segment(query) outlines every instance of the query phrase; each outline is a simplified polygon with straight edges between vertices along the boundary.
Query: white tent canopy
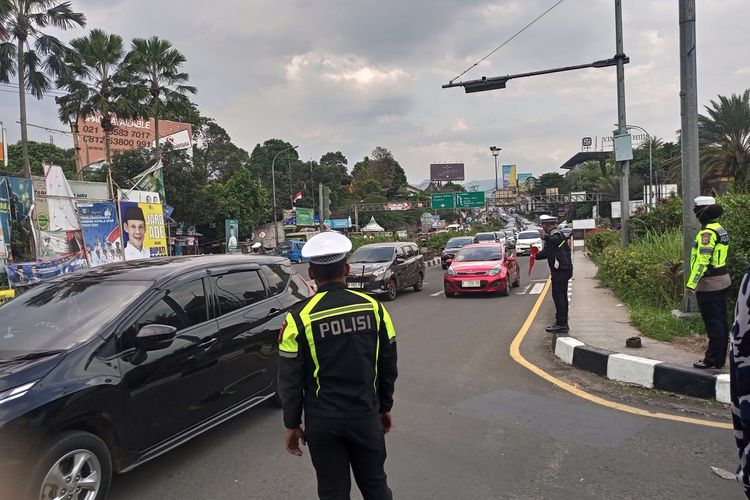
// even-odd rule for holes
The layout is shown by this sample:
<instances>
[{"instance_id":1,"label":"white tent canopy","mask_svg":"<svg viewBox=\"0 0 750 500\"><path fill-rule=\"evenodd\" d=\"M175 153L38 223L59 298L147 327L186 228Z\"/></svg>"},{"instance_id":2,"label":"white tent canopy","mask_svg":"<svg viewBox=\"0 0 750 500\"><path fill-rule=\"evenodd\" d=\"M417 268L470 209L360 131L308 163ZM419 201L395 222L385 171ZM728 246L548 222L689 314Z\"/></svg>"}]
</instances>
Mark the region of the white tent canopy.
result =
<instances>
[{"instance_id":1,"label":"white tent canopy","mask_svg":"<svg viewBox=\"0 0 750 500\"><path fill-rule=\"evenodd\" d=\"M362 228L361 231L366 232L383 232L386 230L375 221L374 217L373 215L367 225Z\"/></svg>"}]
</instances>

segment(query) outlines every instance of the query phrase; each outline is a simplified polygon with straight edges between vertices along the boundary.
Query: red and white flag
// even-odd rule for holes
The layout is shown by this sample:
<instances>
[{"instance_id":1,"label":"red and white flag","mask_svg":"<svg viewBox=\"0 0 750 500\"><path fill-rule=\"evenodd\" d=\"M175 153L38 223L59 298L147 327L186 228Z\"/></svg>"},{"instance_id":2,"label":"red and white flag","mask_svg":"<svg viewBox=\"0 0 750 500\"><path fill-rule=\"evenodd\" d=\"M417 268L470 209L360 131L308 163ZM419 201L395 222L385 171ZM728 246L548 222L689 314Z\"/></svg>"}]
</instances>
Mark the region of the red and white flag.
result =
<instances>
[{"instance_id":1,"label":"red and white flag","mask_svg":"<svg viewBox=\"0 0 750 500\"><path fill-rule=\"evenodd\" d=\"M293 204L295 203L303 197L301 191L299 192L297 192L293 199Z\"/></svg>"}]
</instances>

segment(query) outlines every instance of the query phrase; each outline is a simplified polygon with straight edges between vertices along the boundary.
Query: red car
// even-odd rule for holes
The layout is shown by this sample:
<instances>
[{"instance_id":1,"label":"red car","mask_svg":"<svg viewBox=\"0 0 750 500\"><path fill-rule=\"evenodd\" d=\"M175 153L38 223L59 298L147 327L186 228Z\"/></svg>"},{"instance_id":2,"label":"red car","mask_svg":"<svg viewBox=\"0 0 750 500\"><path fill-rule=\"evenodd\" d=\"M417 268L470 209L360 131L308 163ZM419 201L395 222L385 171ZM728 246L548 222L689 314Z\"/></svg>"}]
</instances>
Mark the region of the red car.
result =
<instances>
[{"instance_id":1,"label":"red car","mask_svg":"<svg viewBox=\"0 0 750 500\"><path fill-rule=\"evenodd\" d=\"M510 295L510 288L520 286L520 270L515 255L507 254L503 245L498 243L479 243L465 246L458 252L444 276L444 292L447 297L452 297L459 293L496 293L506 296Z\"/></svg>"}]
</instances>

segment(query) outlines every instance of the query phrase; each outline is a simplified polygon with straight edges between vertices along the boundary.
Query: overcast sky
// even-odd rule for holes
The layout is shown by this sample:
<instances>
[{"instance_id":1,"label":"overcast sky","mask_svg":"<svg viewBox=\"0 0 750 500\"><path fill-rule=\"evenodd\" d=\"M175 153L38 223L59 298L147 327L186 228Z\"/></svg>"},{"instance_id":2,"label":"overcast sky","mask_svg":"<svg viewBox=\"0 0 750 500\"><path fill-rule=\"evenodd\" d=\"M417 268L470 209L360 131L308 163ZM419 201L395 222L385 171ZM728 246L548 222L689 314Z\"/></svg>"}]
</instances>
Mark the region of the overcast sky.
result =
<instances>
[{"instance_id":1,"label":"overcast sky","mask_svg":"<svg viewBox=\"0 0 750 500\"><path fill-rule=\"evenodd\" d=\"M196 100L203 114L211 117L228 130L234 142L250 151L256 144L275 137L300 145L301 159L318 158L327 151L342 150L352 165L378 145L389 148L405 169L410 182L416 183L428 177L429 163L465 162L467 180L494 178L493 160L488 145L502 146L501 164L518 164L518 172L542 173L557 170L564 161L580 150L581 137L610 135L617 118L615 68L595 69L510 81L506 90L466 95L462 89L440 89L443 85L556 2L551 0L213 0L73 0L74 8L87 14L89 25L122 35L126 40L156 34L171 41L187 58L186 68L199 92ZM624 44L631 61L625 72L628 123L642 126L656 136L672 141L679 126L679 33L677 0L624 0ZM614 0L567 0L465 77L471 79L589 62L614 56ZM747 33L747 0L697 1L699 100L701 107L718 94L727 95L750 88L750 37ZM28 100L29 123L60 128L53 98L38 101ZM12 143L19 138L17 94L0 91L0 112ZM31 129L31 139L50 140L47 132ZM71 148L70 138L57 135L54 142ZM83 30L62 37L83 36Z\"/></svg>"}]
</instances>

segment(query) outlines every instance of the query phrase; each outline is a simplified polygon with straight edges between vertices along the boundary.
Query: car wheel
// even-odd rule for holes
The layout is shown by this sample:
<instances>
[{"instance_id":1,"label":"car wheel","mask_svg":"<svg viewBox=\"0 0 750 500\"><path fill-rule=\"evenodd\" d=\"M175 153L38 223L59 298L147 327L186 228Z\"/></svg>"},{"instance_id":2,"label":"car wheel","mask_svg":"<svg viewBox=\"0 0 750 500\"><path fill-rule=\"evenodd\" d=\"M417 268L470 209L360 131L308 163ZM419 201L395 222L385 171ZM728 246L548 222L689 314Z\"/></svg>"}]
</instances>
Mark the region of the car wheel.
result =
<instances>
[{"instance_id":1,"label":"car wheel","mask_svg":"<svg viewBox=\"0 0 750 500\"><path fill-rule=\"evenodd\" d=\"M445 296L448 298L452 298L456 296L456 293L452 292L444 291Z\"/></svg>"},{"instance_id":2,"label":"car wheel","mask_svg":"<svg viewBox=\"0 0 750 500\"><path fill-rule=\"evenodd\" d=\"M413 288L415 292L419 292L423 290L423 282L424 278L422 273L421 272L418 276L417 282L414 284Z\"/></svg>"},{"instance_id":3,"label":"car wheel","mask_svg":"<svg viewBox=\"0 0 750 500\"><path fill-rule=\"evenodd\" d=\"M444 264L441 265L441 266L443 270L446 270L448 266Z\"/></svg>"},{"instance_id":4,"label":"car wheel","mask_svg":"<svg viewBox=\"0 0 750 500\"><path fill-rule=\"evenodd\" d=\"M516 277L512 284L513 287L516 288L520 286L520 272L517 272Z\"/></svg>"},{"instance_id":5,"label":"car wheel","mask_svg":"<svg viewBox=\"0 0 750 500\"><path fill-rule=\"evenodd\" d=\"M500 295L506 297L510 295L511 293L510 289L511 287L510 282L506 277L505 281L505 285L503 289L501 290Z\"/></svg>"},{"instance_id":6,"label":"car wheel","mask_svg":"<svg viewBox=\"0 0 750 500\"><path fill-rule=\"evenodd\" d=\"M387 292L384 298L387 301L391 301L395 300L398 291L398 287L396 281L392 278L387 285Z\"/></svg>"},{"instance_id":7,"label":"car wheel","mask_svg":"<svg viewBox=\"0 0 750 500\"><path fill-rule=\"evenodd\" d=\"M110 451L105 443L95 435L85 432L73 431L59 435L39 460L33 471L32 478L25 497L30 500L37 500L57 498L82 498L93 500L102 500L107 497L112 475L112 463Z\"/></svg>"},{"instance_id":8,"label":"car wheel","mask_svg":"<svg viewBox=\"0 0 750 500\"><path fill-rule=\"evenodd\" d=\"M297 265L298 264L301 264L302 262L301 256L300 258L299 256L296 260Z\"/></svg>"}]
</instances>

